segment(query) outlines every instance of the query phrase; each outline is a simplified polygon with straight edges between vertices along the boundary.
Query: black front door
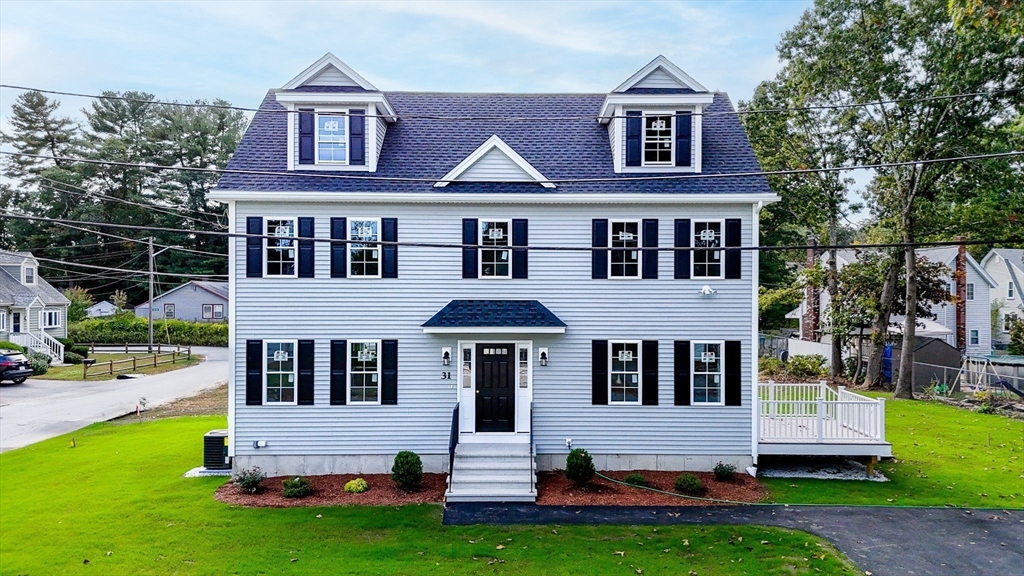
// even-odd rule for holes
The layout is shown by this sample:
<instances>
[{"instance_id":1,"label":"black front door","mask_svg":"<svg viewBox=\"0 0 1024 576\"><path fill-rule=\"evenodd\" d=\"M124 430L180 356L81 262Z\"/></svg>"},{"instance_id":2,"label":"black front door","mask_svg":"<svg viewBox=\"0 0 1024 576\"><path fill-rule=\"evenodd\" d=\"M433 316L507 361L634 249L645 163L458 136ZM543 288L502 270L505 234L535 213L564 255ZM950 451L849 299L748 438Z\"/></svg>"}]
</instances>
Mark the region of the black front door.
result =
<instances>
[{"instance_id":1,"label":"black front door","mask_svg":"<svg viewBox=\"0 0 1024 576\"><path fill-rule=\"evenodd\" d=\"M476 432L514 432L515 394L515 344L478 344L476 350L477 363L476 374Z\"/></svg>"}]
</instances>

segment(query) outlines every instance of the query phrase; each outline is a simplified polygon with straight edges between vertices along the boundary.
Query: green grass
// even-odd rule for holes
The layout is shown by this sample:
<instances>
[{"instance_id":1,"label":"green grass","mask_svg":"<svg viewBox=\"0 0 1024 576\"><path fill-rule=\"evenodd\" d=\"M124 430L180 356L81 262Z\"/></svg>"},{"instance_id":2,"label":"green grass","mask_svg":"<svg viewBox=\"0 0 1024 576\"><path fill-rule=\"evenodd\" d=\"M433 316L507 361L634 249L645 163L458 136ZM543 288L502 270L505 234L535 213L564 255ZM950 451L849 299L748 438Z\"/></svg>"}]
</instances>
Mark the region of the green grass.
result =
<instances>
[{"instance_id":1,"label":"green grass","mask_svg":"<svg viewBox=\"0 0 1024 576\"><path fill-rule=\"evenodd\" d=\"M201 461L201 434L226 425L223 417L185 417L123 425L98 424L68 435L0 455L0 574L482 574L639 574L688 574L691 569L702 576L732 574L855 574L853 567L828 544L805 533L753 526L597 526L447 527L440 525L440 506L249 509L224 505L211 497L224 478L183 478L180 474Z\"/></svg>"},{"instance_id":2,"label":"green grass","mask_svg":"<svg viewBox=\"0 0 1024 576\"><path fill-rule=\"evenodd\" d=\"M202 357L194 354L187 360L183 357L175 363L160 364L156 367L152 366L153 354L131 354L117 353L91 355L90 359L95 359L97 366L90 368L88 381L98 381L115 379L119 373L155 374L167 372L198 364ZM32 377L49 380L82 381L83 371L83 365L73 365L52 367L43 375ZM131 367L131 363L118 364L114 365L115 374L111 375L105 372L107 366L98 366L105 362L130 359L134 357L138 357L136 370L123 370ZM165 354L158 358L159 363L170 360L171 356ZM150 365L146 366L147 359Z\"/></svg>"},{"instance_id":3,"label":"green grass","mask_svg":"<svg viewBox=\"0 0 1024 576\"><path fill-rule=\"evenodd\" d=\"M893 446L894 459L880 463L878 468L891 482L848 481L770 478L762 480L770 489L768 501L792 503L911 505L949 505L979 507L1024 508L1024 422L997 415L984 415L935 402L919 401L892 401L886 394L886 438Z\"/></svg>"}]
</instances>

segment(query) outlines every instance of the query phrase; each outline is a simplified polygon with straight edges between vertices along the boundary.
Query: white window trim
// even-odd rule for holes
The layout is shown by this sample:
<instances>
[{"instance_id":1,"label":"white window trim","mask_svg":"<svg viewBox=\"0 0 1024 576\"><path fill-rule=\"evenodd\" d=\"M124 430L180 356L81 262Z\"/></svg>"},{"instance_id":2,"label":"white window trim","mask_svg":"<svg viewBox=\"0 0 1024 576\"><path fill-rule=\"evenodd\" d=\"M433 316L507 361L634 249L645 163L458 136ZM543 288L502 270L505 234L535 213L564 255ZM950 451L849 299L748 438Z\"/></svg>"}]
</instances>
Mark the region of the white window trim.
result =
<instances>
[{"instance_id":1,"label":"white window trim","mask_svg":"<svg viewBox=\"0 0 1024 576\"><path fill-rule=\"evenodd\" d=\"M0 332L7 332L7 311L0 311Z\"/></svg>"},{"instance_id":2,"label":"white window trim","mask_svg":"<svg viewBox=\"0 0 1024 576\"><path fill-rule=\"evenodd\" d=\"M965 296L967 301L973 301L975 298L975 283L967 283L965 289Z\"/></svg>"},{"instance_id":3,"label":"white window trim","mask_svg":"<svg viewBox=\"0 0 1024 576\"><path fill-rule=\"evenodd\" d=\"M691 358L690 373L690 406L725 406L725 340L702 340L700 341L692 341L690 353ZM717 344L721 353L720 362L721 374L720 402L696 402L694 398L694 384L696 372L695 367L697 359L695 352L697 345L706 345L709 344ZM705 371L700 374L708 374Z\"/></svg>"},{"instance_id":4,"label":"white window trim","mask_svg":"<svg viewBox=\"0 0 1024 576\"><path fill-rule=\"evenodd\" d=\"M22 284L29 285L33 286L37 284L38 272L37 267L33 266L24 266L22 269ZM32 272L32 280L30 283L28 280L28 272L30 269Z\"/></svg>"},{"instance_id":5,"label":"white window trim","mask_svg":"<svg viewBox=\"0 0 1024 576\"><path fill-rule=\"evenodd\" d=\"M213 319L217 320L224 318L224 304L213 304ZM218 305L220 308L220 317L217 316L217 309Z\"/></svg>"},{"instance_id":6,"label":"white window trim","mask_svg":"<svg viewBox=\"0 0 1024 576\"><path fill-rule=\"evenodd\" d=\"M513 256L512 245L512 218L478 218L478 227L477 231L478 237L478 278L489 280L503 280L512 278L512 260ZM508 274L501 276L483 276L483 261L482 254L483 250L505 250L500 248L487 247L483 245L483 233L482 229L485 222L498 223L505 222L508 226L508 242L507 251L509 252L508 269Z\"/></svg>"},{"instance_id":7,"label":"white window trim","mask_svg":"<svg viewBox=\"0 0 1024 576\"><path fill-rule=\"evenodd\" d=\"M1016 288L1014 283L1012 280L1007 283L1007 299L1016 299Z\"/></svg>"},{"instance_id":8,"label":"white window trim","mask_svg":"<svg viewBox=\"0 0 1024 576\"><path fill-rule=\"evenodd\" d=\"M263 405L276 406L292 406L297 405L298 393L298 340L284 339L275 339L273 340L264 340L261 363L263 398ZM293 384L294 392L293 396L294 400L290 402L269 402L267 396L267 379L268 375L267 364L267 352L269 344L290 344L294 345L292 349L294 354L293 367Z\"/></svg>"},{"instance_id":9,"label":"white window trim","mask_svg":"<svg viewBox=\"0 0 1024 576\"><path fill-rule=\"evenodd\" d=\"M351 156L350 142L351 142L349 115L348 109L319 109L314 112L314 165L321 165L345 166L349 165ZM343 116L345 124L346 150L346 161L325 160L321 160L319 154L319 118L321 115L328 116Z\"/></svg>"},{"instance_id":10,"label":"white window trim","mask_svg":"<svg viewBox=\"0 0 1024 576\"><path fill-rule=\"evenodd\" d=\"M213 319L213 304L202 304L202 319ZM207 314L207 307L209 307L209 317Z\"/></svg>"},{"instance_id":11,"label":"white window trim","mask_svg":"<svg viewBox=\"0 0 1024 576\"><path fill-rule=\"evenodd\" d=\"M380 244L383 235L382 224L382 218L364 217L349 217L345 220L348 227L346 233L347 243L346 248L348 251L346 259L348 268L346 277L358 279L382 279L383 253L383 245ZM353 222L375 222L377 231L377 240L376 248L378 252L377 265L377 275L356 275L352 273L352 244L356 241L352 239L351 228Z\"/></svg>"},{"instance_id":12,"label":"white window trim","mask_svg":"<svg viewBox=\"0 0 1024 576\"><path fill-rule=\"evenodd\" d=\"M382 340L366 339L357 339L355 340L348 340L346 354L347 355L346 366L346 401L347 405L364 406L376 406L381 405L382 389ZM351 352L353 344L366 344L371 343L376 344L377 348L377 362L378 388L377 401L373 402L362 401L354 402L351 397L352 380L351 378L353 373Z\"/></svg>"},{"instance_id":13,"label":"white window trim","mask_svg":"<svg viewBox=\"0 0 1024 576\"><path fill-rule=\"evenodd\" d=\"M695 270L697 265L695 255L703 251L691 250L691 279L710 280L715 280L724 279L725 257L725 219L702 219L691 219L691 237L689 240L691 247L695 247L696 241L696 224L701 223L719 223L721 236L721 246L719 250L721 257L719 261L719 267L720 273L716 276L702 276L696 275Z\"/></svg>"},{"instance_id":14,"label":"white window trim","mask_svg":"<svg viewBox=\"0 0 1024 576\"><path fill-rule=\"evenodd\" d=\"M648 168L655 168L676 167L676 138L675 121L676 111L642 110L641 141L641 167ZM649 116L666 116L670 117L670 127L671 137L670 141L671 149L669 162L660 162L648 163L645 158L646 130L646 118Z\"/></svg>"},{"instance_id":15,"label":"white window trim","mask_svg":"<svg viewBox=\"0 0 1024 576\"><path fill-rule=\"evenodd\" d=\"M976 329L971 329L968 334L968 345L980 345L980 330Z\"/></svg>"},{"instance_id":16,"label":"white window trim","mask_svg":"<svg viewBox=\"0 0 1024 576\"><path fill-rule=\"evenodd\" d=\"M60 310L40 310L40 320L39 318L40 327L44 329L49 328L56 328L62 326ZM50 318L50 314L54 314L56 318L56 323L50 324L48 322Z\"/></svg>"},{"instance_id":17,"label":"white window trim","mask_svg":"<svg viewBox=\"0 0 1024 576\"><path fill-rule=\"evenodd\" d=\"M165 319L176 319L176 307L174 303L165 303L162 307L162 314ZM167 316L167 311L169 307L172 312L170 317Z\"/></svg>"},{"instance_id":18,"label":"white window trim","mask_svg":"<svg viewBox=\"0 0 1024 576\"><path fill-rule=\"evenodd\" d=\"M265 216L263 226L263 278L297 278L299 265L298 248L298 216ZM271 220L279 221L286 220L292 221L293 237L292 235L293 243L292 247L295 251L294 266L294 273L289 275L282 274L268 275L269 261L269 243L270 239L269 224Z\"/></svg>"},{"instance_id":19,"label":"white window trim","mask_svg":"<svg viewBox=\"0 0 1024 576\"><path fill-rule=\"evenodd\" d=\"M608 340L608 363L607 367L608 379L607 392L609 405L632 406L639 406L643 404L643 344L641 340ZM638 379L637 402L631 402L622 401L618 402L612 401L612 365L613 361L612 352L612 348L613 344L635 344L637 347L637 373Z\"/></svg>"},{"instance_id":20,"label":"white window trim","mask_svg":"<svg viewBox=\"0 0 1024 576\"><path fill-rule=\"evenodd\" d=\"M613 220L609 219L608 224L608 235L607 278L613 280L637 280L642 279L643 267L643 238L642 221L639 219L624 219ZM638 254L637 269L637 274L634 276L613 276L612 271L612 255L614 250L626 250L612 247L612 228L615 223L621 224L626 223L635 223L637 226L637 250Z\"/></svg>"}]
</instances>

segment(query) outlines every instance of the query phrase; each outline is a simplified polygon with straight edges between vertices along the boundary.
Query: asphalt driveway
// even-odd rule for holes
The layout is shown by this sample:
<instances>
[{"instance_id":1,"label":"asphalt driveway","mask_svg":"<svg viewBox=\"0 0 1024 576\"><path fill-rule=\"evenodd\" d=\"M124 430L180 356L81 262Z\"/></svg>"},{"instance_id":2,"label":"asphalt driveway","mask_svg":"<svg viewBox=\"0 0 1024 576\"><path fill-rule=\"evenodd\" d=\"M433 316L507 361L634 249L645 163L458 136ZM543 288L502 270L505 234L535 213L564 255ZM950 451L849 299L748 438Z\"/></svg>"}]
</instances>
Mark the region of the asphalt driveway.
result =
<instances>
[{"instance_id":1,"label":"asphalt driveway","mask_svg":"<svg viewBox=\"0 0 1024 576\"><path fill-rule=\"evenodd\" d=\"M971 510L948 508L778 506L688 507L564 507L459 503L446 505L444 524L657 524L749 524L778 526L802 530L826 538L863 570L875 576L899 575L928 576L1004 576L1024 574L1024 511Z\"/></svg>"},{"instance_id":2,"label":"asphalt driveway","mask_svg":"<svg viewBox=\"0 0 1024 576\"><path fill-rule=\"evenodd\" d=\"M141 398L145 397L149 408L184 397L226 381L228 373L226 348L193 347L193 353L205 356L206 360L195 366L160 374L148 375L137 379L81 382L31 379L22 384L14 385L7 383L0 387L0 452L24 446L134 411Z\"/></svg>"}]
</instances>

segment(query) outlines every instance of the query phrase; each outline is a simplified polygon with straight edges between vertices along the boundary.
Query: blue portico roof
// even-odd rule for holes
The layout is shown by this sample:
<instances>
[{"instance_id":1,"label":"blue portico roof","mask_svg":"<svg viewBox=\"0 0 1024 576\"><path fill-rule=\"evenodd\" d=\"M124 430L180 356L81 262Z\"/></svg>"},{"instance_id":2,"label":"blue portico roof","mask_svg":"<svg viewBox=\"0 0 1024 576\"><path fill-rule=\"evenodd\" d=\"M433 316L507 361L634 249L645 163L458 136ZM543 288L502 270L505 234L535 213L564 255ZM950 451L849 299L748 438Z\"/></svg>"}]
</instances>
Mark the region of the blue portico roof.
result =
<instances>
[{"instance_id":1,"label":"blue portico roof","mask_svg":"<svg viewBox=\"0 0 1024 576\"><path fill-rule=\"evenodd\" d=\"M520 329L525 332L534 329L563 332L567 325L537 300L453 300L422 325L425 330L436 329L447 331L451 330L472 328L508 330L506 329Z\"/></svg>"}]
</instances>

